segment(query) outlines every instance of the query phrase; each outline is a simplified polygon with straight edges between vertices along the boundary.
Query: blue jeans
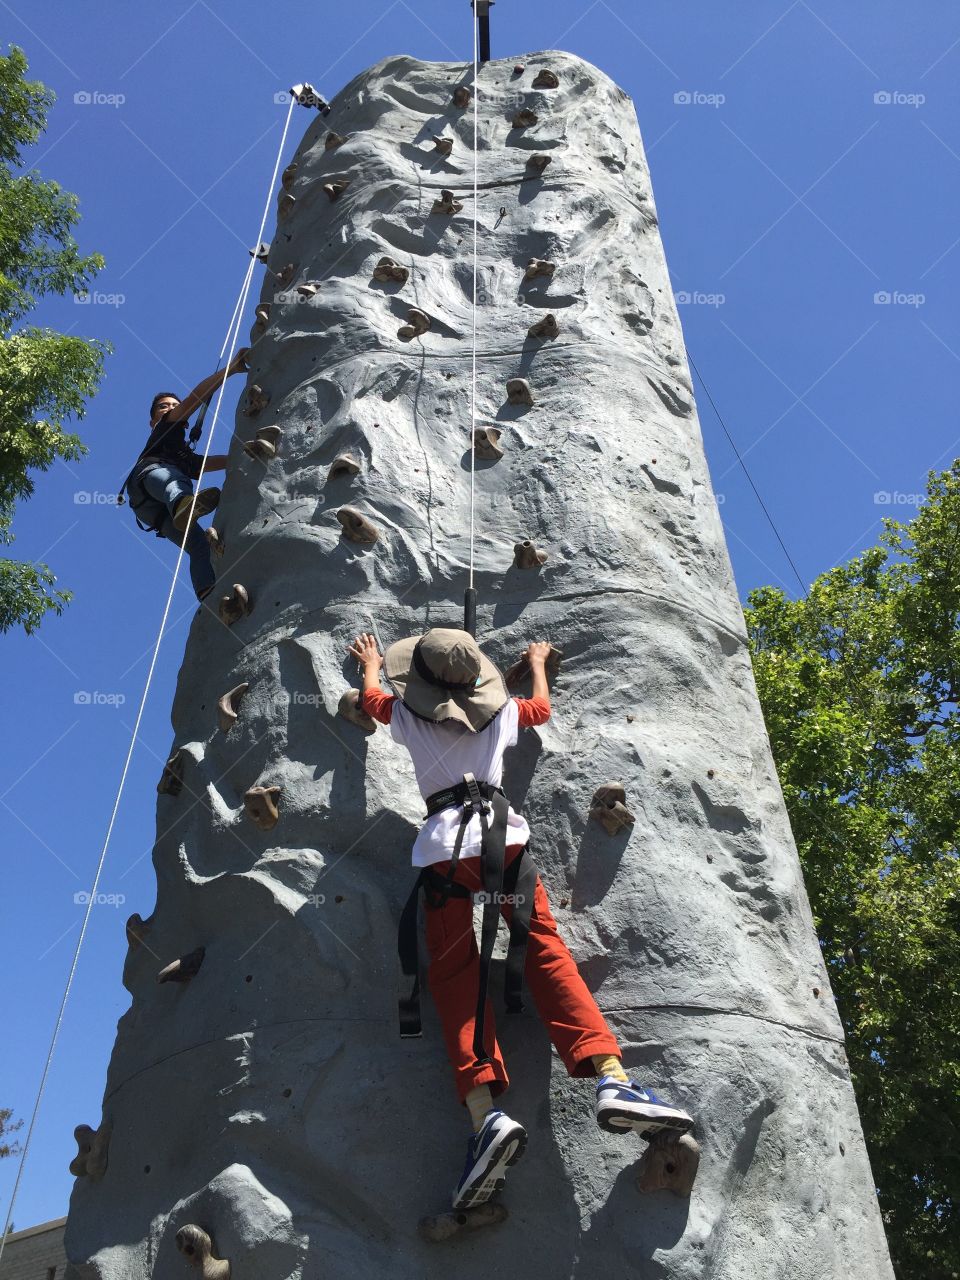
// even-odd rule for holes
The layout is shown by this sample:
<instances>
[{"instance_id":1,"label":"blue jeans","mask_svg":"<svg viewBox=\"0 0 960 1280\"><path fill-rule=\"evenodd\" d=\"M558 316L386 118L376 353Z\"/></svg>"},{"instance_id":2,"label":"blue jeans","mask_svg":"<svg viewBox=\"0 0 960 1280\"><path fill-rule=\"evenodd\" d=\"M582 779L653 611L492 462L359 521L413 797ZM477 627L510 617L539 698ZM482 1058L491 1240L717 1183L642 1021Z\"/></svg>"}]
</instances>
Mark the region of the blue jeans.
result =
<instances>
[{"instance_id":1,"label":"blue jeans","mask_svg":"<svg viewBox=\"0 0 960 1280\"><path fill-rule=\"evenodd\" d=\"M171 464L153 464L140 478L139 484L148 501L137 505L134 509L142 521L154 523L160 535L179 546L184 536L174 528L172 513L179 500L193 493L193 482L186 474ZM190 577L195 592L200 599L214 585L216 577L212 562L210 548L202 528L193 520L184 542L184 548L189 560Z\"/></svg>"}]
</instances>

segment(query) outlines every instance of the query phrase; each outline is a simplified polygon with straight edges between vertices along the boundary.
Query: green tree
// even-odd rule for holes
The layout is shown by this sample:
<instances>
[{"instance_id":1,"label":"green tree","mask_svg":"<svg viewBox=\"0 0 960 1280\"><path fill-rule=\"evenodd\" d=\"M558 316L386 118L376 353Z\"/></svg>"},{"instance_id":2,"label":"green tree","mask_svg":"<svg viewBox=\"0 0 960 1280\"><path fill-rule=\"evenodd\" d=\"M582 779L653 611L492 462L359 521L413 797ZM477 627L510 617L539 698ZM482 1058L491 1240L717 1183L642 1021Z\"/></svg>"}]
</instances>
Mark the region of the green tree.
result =
<instances>
[{"instance_id":1,"label":"green tree","mask_svg":"<svg viewBox=\"0 0 960 1280\"><path fill-rule=\"evenodd\" d=\"M795 601L770 587L749 596L746 618L757 685L847 1043L853 1079L895 1267L901 1280L951 1280L960 1273L960 723L960 461L942 473L930 473L926 500L910 523L886 519L877 546L816 579L806 599Z\"/></svg>"},{"instance_id":2,"label":"green tree","mask_svg":"<svg viewBox=\"0 0 960 1280\"><path fill-rule=\"evenodd\" d=\"M0 1159L17 1154L20 1149L15 1139L12 1144L9 1140L10 1134L20 1129L23 1123L22 1119L11 1123L12 1110L0 1108Z\"/></svg>"},{"instance_id":3,"label":"green tree","mask_svg":"<svg viewBox=\"0 0 960 1280\"><path fill-rule=\"evenodd\" d=\"M44 294L73 295L83 292L104 263L99 253L82 257L70 230L79 221L78 198L23 167L22 150L36 143L43 132L54 96L43 84L26 80L27 62L22 50L12 45L7 57L0 55L0 543L10 544L14 505L35 491L30 472L48 470L57 459L76 460L87 451L77 435L63 429L68 417L83 418L86 401L98 387L107 346L101 342L63 335L49 328L19 325ZM71 593L54 589L55 578L48 565L0 558L0 632L21 624L28 633L36 629L49 609L60 613Z\"/></svg>"}]
</instances>

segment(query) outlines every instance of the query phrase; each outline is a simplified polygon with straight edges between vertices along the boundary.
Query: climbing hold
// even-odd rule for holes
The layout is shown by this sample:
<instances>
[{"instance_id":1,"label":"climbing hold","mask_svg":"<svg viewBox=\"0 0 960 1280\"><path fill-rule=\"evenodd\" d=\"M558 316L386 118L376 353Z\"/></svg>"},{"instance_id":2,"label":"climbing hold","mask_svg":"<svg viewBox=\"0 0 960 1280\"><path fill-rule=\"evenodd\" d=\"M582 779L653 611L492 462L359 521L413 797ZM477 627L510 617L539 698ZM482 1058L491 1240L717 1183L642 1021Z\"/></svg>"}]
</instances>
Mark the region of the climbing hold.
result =
<instances>
[{"instance_id":1,"label":"climbing hold","mask_svg":"<svg viewBox=\"0 0 960 1280\"><path fill-rule=\"evenodd\" d=\"M489 1201L474 1207L450 1211L439 1215L422 1218L418 1225L418 1233L422 1239L431 1242L443 1242L460 1233L488 1226L497 1225L505 1221L509 1215L507 1208L502 1203Z\"/></svg>"},{"instance_id":2,"label":"climbing hold","mask_svg":"<svg viewBox=\"0 0 960 1280\"><path fill-rule=\"evenodd\" d=\"M512 127L515 129L523 129L531 127L537 123L539 118L535 112L529 108L524 108L515 114L512 120Z\"/></svg>"},{"instance_id":3,"label":"climbing hold","mask_svg":"<svg viewBox=\"0 0 960 1280\"><path fill-rule=\"evenodd\" d=\"M238 718L240 704L250 685L245 681L223 695L218 701L218 724L221 731L226 732L231 728Z\"/></svg>"},{"instance_id":4,"label":"climbing hold","mask_svg":"<svg viewBox=\"0 0 960 1280\"><path fill-rule=\"evenodd\" d=\"M107 1167L109 1142L113 1123L105 1119L97 1131L86 1125L79 1125L74 1130L74 1137L78 1144L78 1155L70 1162L69 1171L76 1177L86 1176L94 1180L102 1179Z\"/></svg>"},{"instance_id":5,"label":"climbing hold","mask_svg":"<svg viewBox=\"0 0 960 1280\"><path fill-rule=\"evenodd\" d=\"M343 718L362 729L367 735L376 732L377 724L375 720L359 708L358 704L360 695L358 690L350 689L341 696L338 706L338 714Z\"/></svg>"},{"instance_id":6,"label":"climbing hold","mask_svg":"<svg viewBox=\"0 0 960 1280\"><path fill-rule=\"evenodd\" d=\"M347 189L350 184L350 179L340 179L323 185L322 189L327 195L331 202L336 201L343 192Z\"/></svg>"},{"instance_id":7,"label":"climbing hold","mask_svg":"<svg viewBox=\"0 0 960 1280\"><path fill-rule=\"evenodd\" d=\"M343 528L343 536L353 542L370 545L376 542L379 537L379 532L372 522L361 513L350 507L342 507L335 513Z\"/></svg>"},{"instance_id":8,"label":"climbing hold","mask_svg":"<svg viewBox=\"0 0 960 1280\"><path fill-rule=\"evenodd\" d=\"M281 428L277 425L270 425L258 430L254 439L243 444L244 451L249 456L264 462L268 461L276 456L278 443L281 435Z\"/></svg>"},{"instance_id":9,"label":"climbing hold","mask_svg":"<svg viewBox=\"0 0 960 1280\"><path fill-rule=\"evenodd\" d=\"M514 378L508 380L506 387L508 404L516 405L533 405L534 401L529 384L526 379Z\"/></svg>"},{"instance_id":10,"label":"climbing hold","mask_svg":"<svg viewBox=\"0 0 960 1280\"><path fill-rule=\"evenodd\" d=\"M419 309L413 308L408 311L407 323L398 330L398 337L404 340L409 340L422 334L431 328L432 321L429 315Z\"/></svg>"},{"instance_id":11,"label":"climbing hold","mask_svg":"<svg viewBox=\"0 0 960 1280\"><path fill-rule=\"evenodd\" d=\"M462 84L453 91L453 102L456 107L463 109L470 105L472 98L471 90Z\"/></svg>"},{"instance_id":12,"label":"climbing hold","mask_svg":"<svg viewBox=\"0 0 960 1280\"><path fill-rule=\"evenodd\" d=\"M409 277L409 269L399 264L389 257L385 256L380 259L373 270L373 278L380 282L393 282L404 284Z\"/></svg>"},{"instance_id":13,"label":"climbing hold","mask_svg":"<svg viewBox=\"0 0 960 1280\"><path fill-rule=\"evenodd\" d=\"M526 164L528 169L531 169L538 173L542 174L546 168L551 162L552 157L546 154L540 153L535 153L528 157Z\"/></svg>"},{"instance_id":14,"label":"climbing hold","mask_svg":"<svg viewBox=\"0 0 960 1280\"><path fill-rule=\"evenodd\" d=\"M557 336L559 332L559 326L556 316L552 313L548 313L542 320L531 325L528 330L528 336L536 338L553 338Z\"/></svg>"},{"instance_id":15,"label":"climbing hold","mask_svg":"<svg viewBox=\"0 0 960 1280\"><path fill-rule=\"evenodd\" d=\"M143 920L139 913L135 913L126 920L125 930L128 944L131 949L137 949L143 942L150 928L150 922Z\"/></svg>"},{"instance_id":16,"label":"climbing hold","mask_svg":"<svg viewBox=\"0 0 960 1280\"><path fill-rule=\"evenodd\" d=\"M246 406L243 411L245 416L252 417L260 413L269 403L269 397L258 384L252 384L247 390L247 401Z\"/></svg>"},{"instance_id":17,"label":"climbing hold","mask_svg":"<svg viewBox=\"0 0 960 1280\"><path fill-rule=\"evenodd\" d=\"M347 137L339 134L334 131L327 132L324 142L324 150L329 151L335 149L342 145L347 141Z\"/></svg>"},{"instance_id":18,"label":"climbing hold","mask_svg":"<svg viewBox=\"0 0 960 1280\"><path fill-rule=\"evenodd\" d=\"M282 221L287 219L292 212L297 202L295 197L288 192L284 192L279 195L277 210L278 220Z\"/></svg>"},{"instance_id":19,"label":"climbing hold","mask_svg":"<svg viewBox=\"0 0 960 1280\"><path fill-rule=\"evenodd\" d=\"M265 831L271 830L277 823L279 819L278 801L282 790L279 786L261 787L257 786L249 789L244 796L244 805L247 815L258 829Z\"/></svg>"},{"instance_id":20,"label":"climbing hold","mask_svg":"<svg viewBox=\"0 0 960 1280\"><path fill-rule=\"evenodd\" d=\"M622 782L611 782L600 786L593 795L589 814L590 818L602 825L609 835L614 835L623 829L633 825L636 819L625 805L625 792Z\"/></svg>"},{"instance_id":21,"label":"climbing hold","mask_svg":"<svg viewBox=\"0 0 960 1280\"><path fill-rule=\"evenodd\" d=\"M291 282L297 270L297 264L293 263L287 263L280 271L276 273L276 280L281 286L285 286Z\"/></svg>"},{"instance_id":22,"label":"climbing hold","mask_svg":"<svg viewBox=\"0 0 960 1280\"><path fill-rule=\"evenodd\" d=\"M504 672L504 680L508 688L515 688L531 675L528 657L524 654ZM545 665L545 671L548 679L557 677L564 652L551 644Z\"/></svg>"},{"instance_id":23,"label":"climbing hold","mask_svg":"<svg viewBox=\"0 0 960 1280\"><path fill-rule=\"evenodd\" d=\"M159 794L179 795L183 785L183 771L186 757L182 749L177 749L166 762L160 779L157 785L157 790Z\"/></svg>"},{"instance_id":24,"label":"climbing hold","mask_svg":"<svg viewBox=\"0 0 960 1280\"><path fill-rule=\"evenodd\" d=\"M541 550L537 549L532 541L528 539L515 544L513 567L520 569L536 569L543 565L548 559L548 554Z\"/></svg>"},{"instance_id":25,"label":"climbing hold","mask_svg":"<svg viewBox=\"0 0 960 1280\"><path fill-rule=\"evenodd\" d=\"M456 200L452 191L444 189L441 192L440 198L434 201L432 208L432 213L441 213L451 215L460 212L463 207L462 202Z\"/></svg>"},{"instance_id":26,"label":"climbing hold","mask_svg":"<svg viewBox=\"0 0 960 1280\"><path fill-rule=\"evenodd\" d=\"M437 135L431 135L434 145L434 150L439 154L443 156L449 156L453 148L453 139Z\"/></svg>"},{"instance_id":27,"label":"climbing hold","mask_svg":"<svg viewBox=\"0 0 960 1280\"><path fill-rule=\"evenodd\" d=\"M339 454L330 465L327 475L328 482L342 475L355 475L359 473L361 468L358 460L352 454Z\"/></svg>"},{"instance_id":28,"label":"climbing hold","mask_svg":"<svg viewBox=\"0 0 960 1280\"><path fill-rule=\"evenodd\" d=\"M265 264L268 258L270 247L269 243L262 242L255 248L251 248L249 251L250 256L254 257L257 261Z\"/></svg>"},{"instance_id":29,"label":"climbing hold","mask_svg":"<svg viewBox=\"0 0 960 1280\"><path fill-rule=\"evenodd\" d=\"M229 627L251 612L251 606L246 588L241 583L233 584L232 593L221 598L218 610L219 619Z\"/></svg>"},{"instance_id":30,"label":"climbing hold","mask_svg":"<svg viewBox=\"0 0 960 1280\"><path fill-rule=\"evenodd\" d=\"M283 171L281 178L281 185L284 190L289 190L292 185L296 175L298 166L296 162L291 162Z\"/></svg>"},{"instance_id":31,"label":"climbing hold","mask_svg":"<svg viewBox=\"0 0 960 1280\"><path fill-rule=\"evenodd\" d=\"M268 303L258 305L255 309L255 322L251 332L251 340L255 341L265 333L268 326L271 307Z\"/></svg>"},{"instance_id":32,"label":"climbing hold","mask_svg":"<svg viewBox=\"0 0 960 1280\"><path fill-rule=\"evenodd\" d=\"M205 531L205 535L212 554L222 557L225 553L225 541L214 526L210 526Z\"/></svg>"},{"instance_id":33,"label":"climbing hold","mask_svg":"<svg viewBox=\"0 0 960 1280\"><path fill-rule=\"evenodd\" d=\"M525 68L523 64L516 64L513 69L513 74L518 75L523 74Z\"/></svg>"},{"instance_id":34,"label":"climbing hold","mask_svg":"<svg viewBox=\"0 0 960 1280\"><path fill-rule=\"evenodd\" d=\"M504 448L498 443L502 434L501 430L495 427L476 427L473 433L473 449L477 458L488 460L497 460L504 456Z\"/></svg>"},{"instance_id":35,"label":"climbing hold","mask_svg":"<svg viewBox=\"0 0 960 1280\"><path fill-rule=\"evenodd\" d=\"M163 984L169 982L184 984L188 982L197 975L203 963L205 955L205 948L201 946L193 951L182 956L167 965L158 973L157 978L158 983Z\"/></svg>"},{"instance_id":36,"label":"climbing hold","mask_svg":"<svg viewBox=\"0 0 960 1280\"><path fill-rule=\"evenodd\" d=\"M319 285L312 282L305 282L296 286L296 292L304 299L314 296L319 290Z\"/></svg>"},{"instance_id":37,"label":"climbing hold","mask_svg":"<svg viewBox=\"0 0 960 1280\"><path fill-rule=\"evenodd\" d=\"M201 1280L229 1280L231 1273L231 1262L214 1257L214 1244L209 1234L196 1224L188 1224L178 1230L175 1238L177 1249L196 1267L201 1270Z\"/></svg>"},{"instance_id":38,"label":"climbing hold","mask_svg":"<svg viewBox=\"0 0 960 1280\"><path fill-rule=\"evenodd\" d=\"M532 86L535 89L550 88L558 88L560 83L559 77L552 71L548 69L542 69L533 81Z\"/></svg>"},{"instance_id":39,"label":"climbing hold","mask_svg":"<svg viewBox=\"0 0 960 1280\"><path fill-rule=\"evenodd\" d=\"M650 1136L649 1143L638 1165L637 1188L644 1193L666 1188L682 1198L690 1196L699 1165L700 1153L699 1143L689 1134L675 1135L664 1129Z\"/></svg>"},{"instance_id":40,"label":"climbing hold","mask_svg":"<svg viewBox=\"0 0 960 1280\"><path fill-rule=\"evenodd\" d=\"M552 278L556 270L556 264L550 261L533 258L529 262L524 273L525 280L531 280L541 276L549 278Z\"/></svg>"}]
</instances>

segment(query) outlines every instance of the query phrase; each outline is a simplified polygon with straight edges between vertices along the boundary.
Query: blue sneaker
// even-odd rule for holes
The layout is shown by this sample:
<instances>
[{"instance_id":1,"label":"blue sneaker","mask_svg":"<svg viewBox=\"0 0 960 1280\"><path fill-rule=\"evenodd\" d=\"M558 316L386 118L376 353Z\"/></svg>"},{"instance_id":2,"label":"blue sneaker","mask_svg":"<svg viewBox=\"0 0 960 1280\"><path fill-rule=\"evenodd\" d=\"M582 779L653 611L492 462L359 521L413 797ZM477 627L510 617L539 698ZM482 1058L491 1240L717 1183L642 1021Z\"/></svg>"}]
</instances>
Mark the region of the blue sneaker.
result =
<instances>
[{"instance_id":1,"label":"blue sneaker","mask_svg":"<svg viewBox=\"0 0 960 1280\"><path fill-rule=\"evenodd\" d=\"M464 1170L453 1196L453 1209L467 1208L487 1202L504 1186L506 1169L517 1162L523 1154L527 1139L526 1130L518 1123L513 1121L502 1111L492 1109L487 1113L480 1131L469 1140Z\"/></svg>"},{"instance_id":2,"label":"blue sneaker","mask_svg":"<svg viewBox=\"0 0 960 1280\"><path fill-rule=\"evenodd\" d=\"M596 1118L599 1126L607 1131L620 1133L632 1130L641 1135L651 1134L664 1129L683 1134L693 1128L694 1121L687 1113L666 1103L651 1092L642 1088L636 1081L623 1082L609 1076L603 1076L597 1082Z\"/></svg>"}]
</instances>

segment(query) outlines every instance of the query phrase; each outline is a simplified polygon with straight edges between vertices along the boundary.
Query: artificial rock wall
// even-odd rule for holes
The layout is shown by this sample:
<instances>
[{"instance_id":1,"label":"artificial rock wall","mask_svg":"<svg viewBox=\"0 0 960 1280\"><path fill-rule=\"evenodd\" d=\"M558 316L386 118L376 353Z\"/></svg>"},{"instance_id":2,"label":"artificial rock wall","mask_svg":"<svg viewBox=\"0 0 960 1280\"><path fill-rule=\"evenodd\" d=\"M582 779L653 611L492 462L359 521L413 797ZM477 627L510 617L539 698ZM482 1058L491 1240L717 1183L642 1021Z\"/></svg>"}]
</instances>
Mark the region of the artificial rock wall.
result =
<instances>
[{"instance_id":1,"label":"artificial rock wall","mask_svg":"<svg viewBox=\"0 0 960 1280\"><path fill-rule=\"evenodd\" d=\"M131 922L124 981L132 996L110 1063L100 1133L72 1196L66 1241L75 1280L227 1274L239 1280L356 1276L437 1278L640 1276L873 1280L891 1275L842 1043L754 687L742 618L709 479L636 116L629 98L594 67L552 51L480 70L478 400L482 427L498 429L502 458L476 459L478 638L503 667L533 638L550 638L564 653L549 724L525 733L507 761L506 790L531 821L537 858L563 933L638 1077L696 1113L703 1156L691 1199L636 1189L640 1139L605 1135L594 1125L590 1082L568 1080L533 1012L499 1022L513 1084L503 1103L530 1130L528 1153L507 1180L508 1221L439 1245L418 1238L417 1220L447 1207L467 1137L429 998L422 1041L398 1040L394 930L412 877L408 851L423 810L408 761L383 729L370 735L337 714L342 693L358 680L344 649L356 631L376 628L383 642L436 625L460 625L468 553L473 126L470 67L390 57L352 81L310 125L286 174L264 277L253 358L216 525L223 542L218 596L245 587L223 617L201 609L188 639L173 712L174 752L158 801L156 908ZM611 836L587 815L595 789L619 780L636 823ZM528 539L548 557L537 569L514 566L514 545ZM531 258L555 264L555 273L524 278ZM527 335L552 314L556 336ZM230 714L217 699L244 683Z\"/></svg>"}]
</instances>

